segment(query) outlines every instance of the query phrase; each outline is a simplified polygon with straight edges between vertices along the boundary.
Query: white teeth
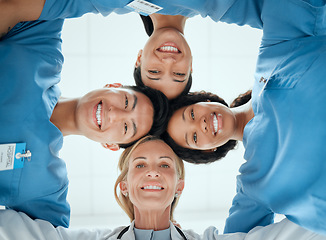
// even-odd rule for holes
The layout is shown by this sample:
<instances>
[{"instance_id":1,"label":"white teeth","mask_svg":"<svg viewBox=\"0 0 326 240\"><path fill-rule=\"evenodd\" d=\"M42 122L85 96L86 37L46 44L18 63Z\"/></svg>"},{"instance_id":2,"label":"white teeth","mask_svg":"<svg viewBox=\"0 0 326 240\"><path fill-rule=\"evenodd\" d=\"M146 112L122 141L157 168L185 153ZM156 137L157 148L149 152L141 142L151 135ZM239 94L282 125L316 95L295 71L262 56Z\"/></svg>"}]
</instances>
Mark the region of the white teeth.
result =
<instances>
[{"instance_id":1,"label":"white teeth","mask_svg":"<svg viewBox=\"0 0 326 240\"><path fill-rule=\"evenodd\" d=\"M176 48L171 46L164 46L160 48L160 51L163 51L166 52L164 51L169 52L174 52L178 53L180 51Z\"/></svg>"},{"instance_id":2,"label":"white teeth","mask_svg":"<svg viewBox=\"0 0 326 240\"><path fill-rule=\"evenodd\" d=\"M101 113L102 105L100 102L97 107L96 116L96 118L98 125L101 125L102 121L101 123Z\"/></svg>"},{"instance_id":3,"label":"white teeth","mask_svg":"<svg viewBox=\"0 0 326 240\"><path fill-rule=\"evenodd\" d=\"M213 122L214 132L215 134L218 130L218 120L216 115L215 113L213 117Z\"/></svg>"},{"instance_id":4,"label":"white teeth","mask_svg":"<svg viewBox=\"0 0 326 240\"><path fill-rule=\"evenodd\" d=\"M145 186L144 189L152 189L161 190L162 188L158 186Z\"/></svg>"}]
</instances>

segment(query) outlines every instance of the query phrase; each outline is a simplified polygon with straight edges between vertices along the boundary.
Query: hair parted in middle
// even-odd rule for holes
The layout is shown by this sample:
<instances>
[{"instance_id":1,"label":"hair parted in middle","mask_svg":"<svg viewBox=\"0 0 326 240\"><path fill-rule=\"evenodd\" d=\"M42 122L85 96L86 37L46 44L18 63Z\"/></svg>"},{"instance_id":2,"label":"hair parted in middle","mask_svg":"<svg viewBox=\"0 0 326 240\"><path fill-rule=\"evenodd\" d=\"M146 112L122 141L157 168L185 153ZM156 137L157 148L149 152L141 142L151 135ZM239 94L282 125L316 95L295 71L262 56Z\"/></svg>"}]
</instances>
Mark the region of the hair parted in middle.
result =
<instances>
[{"instance_id":1,"label":"hair parted in middle","mask_svg":"<svg viewBox=\"0 0 326 240\"><path fill-rule=\"evenodd\" d=\"M149 135L144 137L139 140L133 145L125 149L121 155L119 160L118 167L121 172L117 179L115 183L114 190L115 199L124 211L126 212L132 222L135 219L134 214L134 207L128 196L123 195L120 191L118 195L119 183L127 179L127 175L129 170L129 160L133 152L139 145L147 142L156 140L163 141L163 140L156 136ZM185 180L185 172L184 165L182 159L175 154L176 171L179 179ZM174 197L171 208L170 220L174 222L173 214L179 200L180 196L176 196L178 197Z\"/></svg>"}]
</instances>

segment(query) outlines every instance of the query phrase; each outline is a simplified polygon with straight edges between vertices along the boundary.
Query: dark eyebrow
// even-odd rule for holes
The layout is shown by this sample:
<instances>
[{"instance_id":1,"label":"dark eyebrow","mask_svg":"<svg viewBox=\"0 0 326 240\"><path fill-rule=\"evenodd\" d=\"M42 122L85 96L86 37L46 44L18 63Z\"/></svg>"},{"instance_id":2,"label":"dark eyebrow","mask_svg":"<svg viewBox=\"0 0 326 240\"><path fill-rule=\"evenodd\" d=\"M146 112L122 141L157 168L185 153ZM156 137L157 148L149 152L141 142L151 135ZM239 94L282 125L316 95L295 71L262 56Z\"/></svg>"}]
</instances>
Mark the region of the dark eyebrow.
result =
<instances>
[{"instance_id":1,"label":"dark eyebrow","mask_svg":"<svg viewBox=\"0 0 326 240\"><path fill-rule=\"evenodd\" d=\"M185 111L187 108L186 106L184 110L183 109L182 117L185 122ZM187 134L186 132L185 136L185 140L187 145L190 146L188 142L188 141L187 137L188 139Z\"/></svg>"},{"instance_id":2,"label":"dark eyebrow","mask_svg":"<svg viewBox=\"0 0 326 240\"><path fill-rule=\"evenodd\" d=\"M132 109L133 110L134 110L137 104L138 99L136 95L134 93L133 97L134 95L134 103Z\"/></svg>"},{"instance_id":3,"label":"dark eyebrow","mask_svg":"<svg viewBox=\"0 0 326 240\"><path fill-rule=\"evenodd\" d=\"M133 133L131 137L132 138L136 135L137 131L137 127L135 123L134 119L132 119L133 131ZM133 106L131 111L133 111L135 108L137 104L138 100L137 96L134 94L133 97L134 97L134 101Z\"/></svg>"},{"instance_id":4,"label":"dark eyebrow","mask_svg":"<svg viewBox=\"0 0 326 240\"><path fill-rule=\"evenodd\" d=\"M187 136L187 132L185 135L185 140L187 145L190 146L187 138L189 138Z\"/></svg>"},{"instance_id":5,"label":"dark eyebrow","mask_svg":"<svg viewBox=\"0 0 326 240\"><path fill-rule=\"evenodd\" d=\"M151 80L160 80L160 78L152 78L146 75L147 78Z\"/></svg>"},{"instance_id":6,"label":"dark eyebrow","mask_svg":"<svg viewBox=\"0 0 326 240\"><path fill-rule=\"evenodd\" d=\"M137 127L133 119L132 118L133 131L133 135L130 137L132 138L136 135L137 131Z\"/></svg>"},{"instance_id":7,"label":"dark eyebrow","mask_svg":"<svg viewBox=\"0 0 326 240\"><path fill-rule=\"evenodd\" d=\"M188 108L186 107L185 107L182 114L182 118L185 122L185 110Z\"/></svg>"},{"instance_id":8,"label":"dark eyebrow","mask_svg":"<svg viewBox=\"0 0 326 240\"><path fill-rule=\"evenodd\" d=\"M181 80L173 79L174 82L177 82L182 83L186 81L186 79Z\"/></svg>"}]
</instances>

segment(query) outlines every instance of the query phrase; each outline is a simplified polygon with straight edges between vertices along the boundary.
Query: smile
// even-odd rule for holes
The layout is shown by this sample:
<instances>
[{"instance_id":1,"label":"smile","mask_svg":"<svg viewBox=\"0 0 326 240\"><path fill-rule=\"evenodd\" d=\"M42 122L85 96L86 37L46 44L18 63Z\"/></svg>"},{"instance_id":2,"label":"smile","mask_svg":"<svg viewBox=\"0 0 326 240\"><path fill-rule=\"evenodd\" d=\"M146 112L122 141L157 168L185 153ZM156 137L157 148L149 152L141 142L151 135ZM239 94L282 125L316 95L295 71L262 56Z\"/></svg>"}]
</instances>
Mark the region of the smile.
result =
<instances>
[{"instance_id":1,"label":"smile","mask_svg":"<svg viewBox=\"0 0 326 240\"><path fill-rule=\"evenodd\" d=\"M95 115L97 123L99 127L100 128L101 128L102 122L101 116L102 112L102 100L97 106L96 114Z\"/></svg>"},{"instance_id":2,"label":"smile","mask_svg":"<svg viewBox=\"0 0 326 240\"><path fill-rule=\"evenodd\" d=\"M157 51L165 53L181 53L181 52L178 48L174 43L166 43L162 45L157 49Z\"/></svg>"},{"instance_id":3,"label":"smile","mask_svg":"<svg viewBox=\"0 0 326 240\"><path fill-rule=\"evenodd\" d=\"M142 187L140 188L143 190L155 190L153 191L158 190L163 190L164 188L159 184L147 184Z\"/></svg>"},{"instance_id":4,"label":"smile","mask_svg":"<svg viewBox=\"0 0 326 240\"><path fill-rule=\"evenodd\" d=\"M148 186L141 188L147 190L148 189L159 190L163 190L163 188L158 186Z\"/></svg>"},{"instance_id":5,"label":"smile","mask_svg":"<svg viewBox=\"0 0 326 240\"><path fill-rule=\"evenodd\" d=\"M216 115L216 113L213 113L212 116L212 135L217 136L215 135L219 133L223 130L221 130L222 126L222 115L220 114Z\"/></svg>"}]
</instances>

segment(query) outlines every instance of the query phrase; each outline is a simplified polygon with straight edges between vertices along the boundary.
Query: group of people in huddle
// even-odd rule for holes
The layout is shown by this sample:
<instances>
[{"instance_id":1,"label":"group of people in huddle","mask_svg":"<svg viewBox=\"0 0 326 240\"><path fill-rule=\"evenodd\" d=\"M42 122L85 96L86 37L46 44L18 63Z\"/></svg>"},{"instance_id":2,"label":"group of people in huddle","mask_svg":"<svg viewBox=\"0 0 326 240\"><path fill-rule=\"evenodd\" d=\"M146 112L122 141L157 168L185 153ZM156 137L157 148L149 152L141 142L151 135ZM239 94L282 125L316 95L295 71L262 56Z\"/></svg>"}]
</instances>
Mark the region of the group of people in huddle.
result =
<instances>
[{"instance_id":1,"label":"group of people in huddle","mask_svg":"<svg viewBox=\"0 0 326 240\"><path fill-rule=\"evenodd\" d=\"M0 239L211 239L306 239L326 240L326 150L322 140L326 138L326 111L322 104L326 102L326 0L320 0L75 0L9 0L0 2L0 204L6 208L0 211ZM143 49L139 51L134 70L135 86L112 83L78 98L62 98L59 87L63 62L61 31L65 18L76 18L88 13L107 15L111 13L126 14L134 11L140 14L149 38ZM252 89L238 96L229 106L222 98L206 89L199 92L191 91L192 81L201 81L192 77L192 54L183 32L187 19L196 15L210 18L214 21L244 25L259 29L263 32L257 62ZM130 218L130 223L112 230L69 229L70 206L67 200L68 180L65 162L58 156L63 144L63 136L82 135L112 150L124 149L117 164L120 172L115 184L114 194L118 203ZM236 193L231 205L223 234L214 227L209 227L202 233L181 229L173 214L185 185L185 172L183 160L194 164L207 164L221 159L236 146L238 141L243 141L245 163L240 166L237 178ZM274 214L283 214L286 218L274 224Z\"/></svg>"}]
</instances>

